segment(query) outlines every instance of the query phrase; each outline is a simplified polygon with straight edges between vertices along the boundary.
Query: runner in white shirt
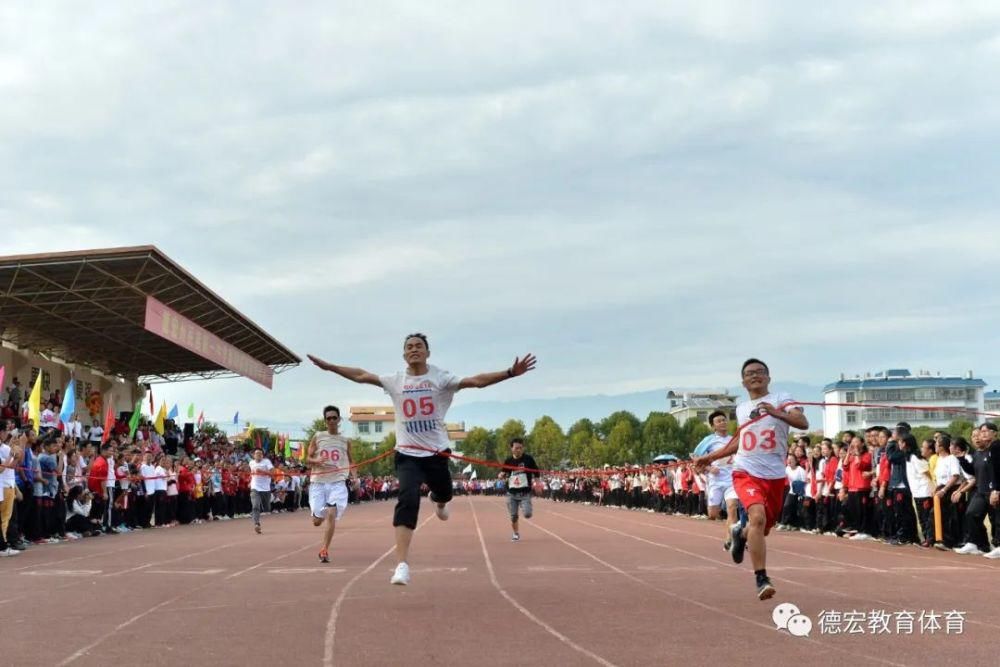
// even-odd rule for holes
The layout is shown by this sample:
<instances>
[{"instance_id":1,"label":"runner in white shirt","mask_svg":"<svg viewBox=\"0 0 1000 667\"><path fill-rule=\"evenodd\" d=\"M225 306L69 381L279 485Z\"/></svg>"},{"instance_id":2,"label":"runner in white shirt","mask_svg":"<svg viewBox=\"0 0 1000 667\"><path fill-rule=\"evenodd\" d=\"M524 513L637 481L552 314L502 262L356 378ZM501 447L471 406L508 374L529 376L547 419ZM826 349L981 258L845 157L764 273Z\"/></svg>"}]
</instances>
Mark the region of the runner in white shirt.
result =
<instances>
[{"instance_id":1,"label":"runner in white shirt","mask_svg":"<svg viewBox=\"0 0 1000 667\"><path fill-rule=\"evenodd\" d=\"M777 592L766 574L766 553L765 538L779 517L783 504L789 427L808 430L808 422L801 407L783 407L794 401L789 394L769 392L770 377L767 365L758 359L751 358L744 362L741 370L743 387L747 389L750 399L737 407L737 416L741 429L738 438L722 449L695 460L696 465L703 466L735 454L733 478L734 488L747 513L748 521L744 528L735 523L731 531L731 555L736 563L742 563L744 549L749 546L756 580L758 600L768 600Z\"/></svg>"},{"instance_id":2,"label":"runner in white shirt","mask_svg":"<svg viewBox=\"0 0 1000 667\"><path fill-rule=\"evenodd\" d=\"M346 480L354 475L351 469L351 454L350 441L338 432L341 418L339 408L329 405L324 408L323 414L327 428L325 432L316 432L308 444L307 461L312 465L309 488L309 502L313 525L319 527L326 521L327 525L319 555L320 562L329 563L328 549L335 531L336 521L340 519L347 507L349 497Z\"/></svg>"},{"instance_id":3,"label":"runner in white shirt","mask_svg":"<svg viewBox=\"0 0 1000 667\"><path fill-rule=\"evenodd\" d=\"M269 459L264 458L262 448L256 448L253 453L253 459L249 464L251 473L250 490L251 496L252 516L255 532L260 535L262 531L260 520L261 512L268 513L270 509L271 486L273 465Z\"/></svg>"},{"instance_id":4,"label":"runner in white shirt","mask_svg":"<svg viewBox=\"0 0 1000 667\"><path fill-rule=\"evenodd\" d=\"M397 439L395 461L396 475L399 480L399 494L393 521L395 529L397 566L390 583L401 585L409 584L408 551L417 522L421 484L426 483L430 489L430 500L436 504L438 518L445 521L449 517L447 505L453 494L447 456L451 450L444 419L456 391L467 388L483 388L526 373L535 367L536 358L531 354L515 359L511 367L502 371L461 378L426 363L430 355L427 337L420 333L408 335L404 341L403 357L408 369L393 375L378 376L362 369L335 365L311 355L307 356L319 367L356 382L382 387L392 399L395 409Z\"/></svg>"},{"instance_id":5,"label":"runner in white shirt","mask_svg":"<svg viewBox=\"0 0 1000 667\"><path fill-rule=\"evenodd\" d=\"M718 520L721 516L721 509L724 501L726 506L727 518L724 547L727 552L731 546L730 534L732 525L738 520L738 499L732 483L732 457L730 456L708 468L708 481L706 495L708 507L708 516L710 520ZM728 417L719 409L709 415L708 421L713 433L705 437L695 449L694 456L706 455L725 447L732 438L728 432Z\"/></svg>"}]
</instances>

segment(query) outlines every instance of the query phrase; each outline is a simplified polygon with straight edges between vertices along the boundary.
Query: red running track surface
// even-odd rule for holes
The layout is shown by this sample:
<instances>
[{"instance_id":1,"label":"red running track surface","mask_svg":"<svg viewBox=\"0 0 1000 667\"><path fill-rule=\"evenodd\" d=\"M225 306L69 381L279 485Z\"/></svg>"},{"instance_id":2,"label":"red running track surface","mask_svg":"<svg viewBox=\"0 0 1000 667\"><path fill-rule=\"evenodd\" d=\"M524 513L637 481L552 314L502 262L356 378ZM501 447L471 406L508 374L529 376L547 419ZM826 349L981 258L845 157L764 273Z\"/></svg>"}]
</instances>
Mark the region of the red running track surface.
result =
<instances>
[{"instance_id":1,"label":"red running track surface","mask_svg":"<svg viewBox=\"0 0 1000 667\"><path fill-rule=\"evenodd\" d=\"M7 665L257 665L651 665L979 665L996 664L1000 649L1000 563L982 558L793 533L776 533L768 538L768 570L779 592L771 602L757 601L749 561L736 567L721 547L723 527L719 523L621 510L536 501L534 519L521 521L522 541L512 544L503 498L456 498L448 522L436 520L425 502L411 554L412 584L406 587L391 586L392 556L391 502L351 506L338 527L326 566L316 560L321 529L312 527L306 511L264 517L264 535L254 535L249 519L179 527L35 547L16 558L0 559L0 662ZM817 625L820 612L946 612L967 611L962 634L946 634L944 617L937 633L897 634L895 616L888 635L873 635L866 619L863 634L823 635ZM776 629L771 613L778 603L794 603L815 625L808 639Z\"/></svg>"}]
</instances>

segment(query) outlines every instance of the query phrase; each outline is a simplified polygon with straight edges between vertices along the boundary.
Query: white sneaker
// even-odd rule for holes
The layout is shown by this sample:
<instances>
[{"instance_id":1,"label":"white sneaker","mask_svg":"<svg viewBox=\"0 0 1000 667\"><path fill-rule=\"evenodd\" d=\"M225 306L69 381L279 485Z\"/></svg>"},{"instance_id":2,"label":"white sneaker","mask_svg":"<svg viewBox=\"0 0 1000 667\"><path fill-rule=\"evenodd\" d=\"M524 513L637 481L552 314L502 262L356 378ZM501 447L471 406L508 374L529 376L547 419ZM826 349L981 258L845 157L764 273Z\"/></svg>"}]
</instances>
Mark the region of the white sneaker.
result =
<instances>
[{"instance_id":1,"label":"white sneaker","mask_svg":"<svg viewBox=\"0 0 1000 667\"><path fill-rule=\"evenodd\" d=\"M987 553L983 554L985 558L992 559L996 559L1000 560L1000 547L998 547Z\"/></svg>"},{"instance_id":2,"label":"white sneaker","mask_svg":"<svg viewBox=\"0 0 1000 667\"><path fill-rule=\"evenodd\" d=\"M408 585L410 582L410 574L408 564L404 562L400 562L397 566L391 579L390 578L390 583L394 585Z\"/></svg>"},{"instance_id":3,"label":"white sneaker","mask_svg":"<svg viewBox=\"0 0 1000 667\"><path fill-rule=\"evenodd\" d=\"M871 536L865 533L858 533L848 538L848 539L856 541L869 541L873 539Z\"/></svg>"},{"instance_id":4,"label":"white sneaker","mask_svg":"<svg viewBox=\"0 0 1000 667\"><path fill-rule=\"evenodd\" d=\"M515 542L519 541L520 537L519 538L519 533L515 532L512 534L511 541Z\"/></svg>"},{"instance_id":5,"label":"white sneaker","mask_svg":"<svg viewBox=\"0 0 1000 667\"><path fill-rule=\"evenodd\" d=\"M442 505L438 504L435 504L436 509L435 510L437 517L442 521L448 521L450 514L449 509L447 504Z\"/></svg>"},{"instance_id":6,"label":"white sneaker","mask_svg":"<svg viewBox=\"0 0 1000 667\"><path fill-rule=\"evenodd\" d=\"M11 557L16 556L20 554L20 552L9 547L4 550L0 550L0 557Z\"/></svg>"},{"instance_id":7,"label":"white sneaker","mask_svg":"<svg viewBox=\"0 0 1000 667\"><path fill-rule=\"evenodd\" d=\"M983 555L983 553L975 544L971 543L967 543L959 548L954 549L955 553L966 555Z\"/></svg>"}]
</instances>

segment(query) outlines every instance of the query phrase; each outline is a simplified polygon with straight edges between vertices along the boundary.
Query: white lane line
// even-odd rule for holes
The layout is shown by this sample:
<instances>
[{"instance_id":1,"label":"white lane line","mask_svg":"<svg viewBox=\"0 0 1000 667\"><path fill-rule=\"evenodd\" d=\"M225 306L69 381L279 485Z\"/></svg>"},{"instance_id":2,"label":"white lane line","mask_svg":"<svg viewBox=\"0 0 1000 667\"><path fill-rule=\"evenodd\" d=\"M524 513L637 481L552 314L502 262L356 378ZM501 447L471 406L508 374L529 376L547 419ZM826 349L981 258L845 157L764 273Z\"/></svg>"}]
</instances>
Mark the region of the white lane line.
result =
<instances>
[{"instance_id":1,"label":"white lane line","mask_svg":"<svg viewBox=\"0 0 1000 667\"><path fill-rule=\"evenodd\" d=\"M145 617L170 604L185 597L203 589L203 586L188 589L178 595L157 604L143 612L136 615L118 625L111 631L102 635L86 646L80 649L59 663L57 667L63 667L75 661L120 631ZM313 545L307 545L277 557L265 560L252 567L225 578L227 580L233 577L284 557L293 555Z\"/></svg>"},{"instance_id":2,"label":"white lane line","mask_svg":"<svg viewBox=\"0 0 1000 667\"><path fill-rule=\"evenodd\" d=\"M516 600L502 587L497 579L495 572L482 532L475 507L470 498L469 504L472 509L472 513L478 536L492 585L511 605L530 620L545 630L568 647L606 667L616 667L611 662L591 651L581 646L536 616Z\"/></svg>"},{"instance_id":3,"label":"white lane line","mask_svg":"<svg viewBox=\"0 0 1000 667\"><path fill-rule=\"evenodd\" d=\"M570 547L649 590L655 590L672 598L680 600L714 613L726 616L755 626L771 632L776 632L775 628L752 619L738 615L691 598L686 597L669 590L661 588L623 570L576 545L540 525L537 521L532 521L530 525L550 535ZM824 649L837 651L851 656L897 667L907 667L902 664L880 659L876 657L852 652L805 636L803 639ZM610 532L619 532L596 525L594 526ZM643 541L648 541L624 533L620 534Z\"/></svg>"},{"instance_id":4,"label":"white lane line","mask_svg":"<svg viewBox=\"0 0 1000 667\"><path fill-rule=\"evenodd\" d=\"M396 549L394 545L377 558L367 567L356 575L346 584L332 607L325 633L323 667L331 667L334 663L334 656L336 625L340 609L348 591L359 579L372 571ZM432 514L421 523L414 532L426 525L436 515Z\"/></svg>"}]
</instances>

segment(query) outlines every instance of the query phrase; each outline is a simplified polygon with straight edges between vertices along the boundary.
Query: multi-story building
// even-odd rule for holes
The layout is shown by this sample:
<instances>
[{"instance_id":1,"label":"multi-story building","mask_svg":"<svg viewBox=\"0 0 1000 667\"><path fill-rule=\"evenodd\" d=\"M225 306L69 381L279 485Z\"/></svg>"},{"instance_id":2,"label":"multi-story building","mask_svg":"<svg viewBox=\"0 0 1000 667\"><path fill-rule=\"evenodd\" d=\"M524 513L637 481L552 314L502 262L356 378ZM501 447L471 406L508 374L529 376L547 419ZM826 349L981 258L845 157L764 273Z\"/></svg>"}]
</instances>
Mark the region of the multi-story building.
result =
<instances>
[{"instance_id":1,"label":"multi-story building","mask_svg":"<svg viewBox=\"0 0 1000 667\"><path fill-rule=\"evenodd\" d=\"M354 426L354 437L364 442L377 444L381 442L387 435L395 431L395 414L393 406L361 406L350 408L350 415L349 420Z\"/></svg>"},{"instance_id":2,"label":"multi-story building","mask_svg":"<svg viewBox=\"0 0 1000 667\"><path fill-rule=\"evenodd\" d=\"M735 413L737 402L737 397L729 394L724 390L688 392L678 393L672 390L668 390L667 395L668 412L681 424L692 418L705 422L710 414L716 410L722 410L731 420L735 418Z\"/></svg>"},{"instance_id":3,"label":"multi-story building","mask_svg":"<svg viewBox=\"0 0 1000 667\"><path fill-rule=\"evenodd\" d=\"M395 415L394 406L367 406L351 407L349 420L354 426L354 437L364 442L376 444L382 442L389 434L395 432ZM461 445L467 435L464 422L445 424L450 441L457 447Z\"/></svg>"},{"instance_id":4,"label":"multi-story building","mask_svg":"<svg viewBox=\"0 0 1000 667\"><path fill-rule=\"evenodd\" d=\"M963 377L934 375L924 370L914 375L907 369L893 369L887 371L848 378L841 374L840 380L824 387L824 434L831 437L845 430L862 430L872 426L885 426L890 428L900 421L906 421L914 427L923 426L942 428L957 419L977 420L977 415L961 410L983 411L986 383L969 372ZM846 407L834 404L859 404Z\"/></svg>"},{"instance_id":5,"label":"multi-story building","mask_svg":"<svg viewBox=\"0 0 1000 667\"><path fill-rule=\"evenodd\" d=\"M1000 414L1000 391L990 391L984 393L984 411L988 413ZM989 420L995 420L995 417L990 416Z\"/></svg>"}]
</instances>

